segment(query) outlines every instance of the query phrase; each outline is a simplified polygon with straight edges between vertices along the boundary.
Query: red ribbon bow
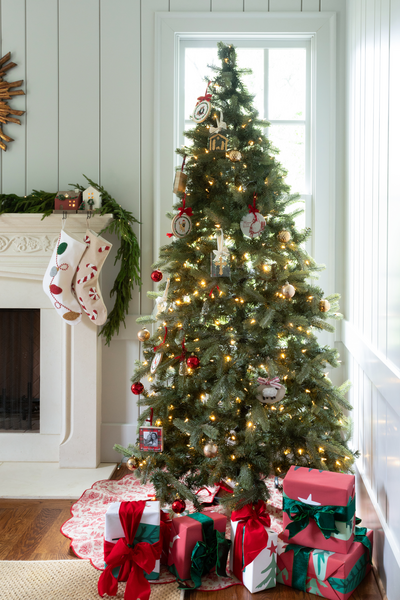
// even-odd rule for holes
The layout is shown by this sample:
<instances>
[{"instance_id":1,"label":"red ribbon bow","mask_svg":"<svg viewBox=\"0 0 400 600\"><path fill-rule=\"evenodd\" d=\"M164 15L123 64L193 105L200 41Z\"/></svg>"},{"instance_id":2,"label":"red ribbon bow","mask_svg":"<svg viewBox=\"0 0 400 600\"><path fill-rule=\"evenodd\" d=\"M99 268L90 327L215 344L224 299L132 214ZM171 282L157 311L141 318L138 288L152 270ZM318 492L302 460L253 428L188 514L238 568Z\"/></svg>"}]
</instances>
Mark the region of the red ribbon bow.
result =
<instances>
[{"instance_id":1,"label":"red ribbon bow","mask_svg":"<svg viewBox=\"0 0 400 600\"><path fill-rule=\"evenodd\" d=\"M192 209L191 207L185 208L185 204L186 194L185 194L182 200L182 202L183 206L179 209L179 217L181 217L185 212L188 216L192 216Z\"/></svg>"},{"instance_id":2,"label":"red ribbon bow","mask_svg":"<svg viewBox=\"0 0 400 600\"><path fill-rule=\"evenodd\" d=\"M242 581L242 570L253 561L267 545L269 537L265 527L270 527L270 517L266 511L266 505L264 501L260 500L255 504L251 505L249 504L238 510L232 512L231 521L239 521L236 529L233 552L234 552L233 570L235 575Z\"/></svg>"},{"instance_id":3,"label":"red ribbon bow","mask_svg":"<svg viewBox=\"0 0 400 600\"><path fill-rule=\"evenodd\" d=\"M214 286L211 290L209 294L210 298L212 294L214 289L216 288L217 289L220 291L220 289L218 285L216 286Z\"/></svg>"},{"instance_id":4,"label":"red ribbon bow","mask_svg":"<svg viewBox=\"0 0 400 600\"><path fill-rule=\"evenodd\" d=\"M175 360L177 360L179 359L181 363L184 359L185 361L186 355L185 338L184 336L182 343L182 354L179 356L175 357Z\"/></svg>"},{"instance_id":5,"label":"red ribbon bow","mask_svg":"<svg viewBox=\"0 0 400 600\"><path fill-rule=\"evenodd\" d=\"M121 502L119 514L125 537L119 539L115 545L105 541L105 559L108 565L101 575L98 582L98 593L102 597L106 594L114 597L118 591L118 581L127 581L124 597L126 600L149 600L151 589L148 581L143 574L143 570L150 574L155 566L156 560L160 558L161 548L160 540L153 545L146 542L140 542L131 548L147 501L138 501L134 502ZM112 571L115 567L121 567L117 579L113 576Z\"/></svg>"},{"instance_id":6,"label":"red ribbon bow","mask_svg":"<svg viewBox=\"0 0 400 600\"><path fill-rule=\"evenodd\" d=\"M255 217L256 215L256 213L259 212L257 208L256 207L255 202L256 204L257 193L254 192L253 197L253 206L249 204L248 206L249 208L249 213L253 213Z\"/></svg>"},{"instance_id":7,"label":"red ribbon bow","mask_svg":"<svg viewBox=\"0 0 400 600\"><path fill-rule=\"evenodd\" d=\"M197 104L201 103L200 102L205 100L209 102L211 101L212 95L209 93L207 93L203 96L201 96L196 99L198 100Z\"/></svg>"}]
</instances>

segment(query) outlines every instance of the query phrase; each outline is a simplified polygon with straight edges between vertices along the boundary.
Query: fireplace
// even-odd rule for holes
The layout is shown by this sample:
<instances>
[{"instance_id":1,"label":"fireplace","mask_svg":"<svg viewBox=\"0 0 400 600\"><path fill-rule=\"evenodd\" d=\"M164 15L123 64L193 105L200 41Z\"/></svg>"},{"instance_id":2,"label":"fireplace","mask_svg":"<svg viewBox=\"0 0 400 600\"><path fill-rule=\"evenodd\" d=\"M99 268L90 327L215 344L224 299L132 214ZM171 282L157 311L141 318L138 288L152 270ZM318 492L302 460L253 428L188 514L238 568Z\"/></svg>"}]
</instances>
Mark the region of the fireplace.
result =
<instances>
[{"instance_id":1,"label":"fireplace","mask_svg":"<svg viewBox=\"0 0 400 600\"><path fill-rule=\"evenodd\" d=\"M0 431L34 431L39 432L40 428L40 309L0 309Z\"/></svg>"},{"instance_id":2,"label":"fireplace","mask_svg":"<svg viewBox=\"0 0 400 600\"><path fill-rule=\"evenodd\" d=\"M22 368L33 371L31 375L20 374L19 384L12 383L13 391L2 392L4 377L0 381L0 461L57 462L60 467L83 468L96 468L100 462L101 390L101 369L102 341L98 334L98 329L84 314L81 323L72 327L60 318L42 288L42 280L61 228L61 215L53 215L41 220L42 215L2 214L0 218L0 314L14 317L14 323L0 315L0 341L3 353L0 357L0 370L6 350L2 340L4 327L14 328L10 343L14 345L12 362L17 362L18 351L16 347L15 332L20 319L33 319L35 332L32 339L18 341L22 345L31 345L33 353L39 354L39 364ZM87 226L85 214L68 215L65 231L80 241L84 237ZM90 218L90 229L99 233L110 220L111 215ZM6 372L10 370L10 353L6 357ZM16 415L17 408L21 408L21 417ZM7 345L7 352L11 353L11 347Z\"/></svg>"}]
</instances>

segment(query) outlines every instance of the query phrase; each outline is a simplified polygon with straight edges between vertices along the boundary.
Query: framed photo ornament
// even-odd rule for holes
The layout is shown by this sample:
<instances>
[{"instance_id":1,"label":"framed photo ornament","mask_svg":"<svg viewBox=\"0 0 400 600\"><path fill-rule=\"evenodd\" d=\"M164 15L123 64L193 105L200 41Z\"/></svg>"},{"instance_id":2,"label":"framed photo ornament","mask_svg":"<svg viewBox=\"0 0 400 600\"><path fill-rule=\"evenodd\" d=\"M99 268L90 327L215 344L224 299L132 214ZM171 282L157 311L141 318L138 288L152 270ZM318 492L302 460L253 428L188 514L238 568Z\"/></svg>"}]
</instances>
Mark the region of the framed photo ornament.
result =
<instances>
[{"instance_id":1,"label":"framed photo ornament","mask_svg":"<svg viewBox=\"0 0 400 600\"><path fill-rule=\"evenodd\" d=\"M178 238L182 238L189 234L192 229L192 223L190 217L184 213L181 215L178 213L173 219L171 225L172 231L174 236Z\"/></svg>"},{"instance_id":2,"label":"framed photo ornament","mask_svg":"<svg viewBox=\"0 0 400 600\"><path fill-rule=\"evenodd\" d=\"M139 429L139 449L143 451L158 452L163 452L163 428L154 426L141 426Z\"/></svg>"},{"instance_id":3,"label":"framed photo ornament","mask_svg":"<svg viewBox=\"0 0 400 600\"><path fill-rule=\"evenodd\" d=\"M206 120L206 119L209 115L211 111L211 104L210 102L206 100L201 100L196 106L193 113L193 117L192 118L194 122L198 124L201 123Z\"/></svg>"},{"instance_id":4,"label":"framed photo ornament","mask_svg":"<svg viewBox=\"0 0 400 600\"><path fill-rule=\"evenodd\" d=\"M154 374L162 360L163 356L163 352L156 352L156 353L153 358L150 369L151 374Z\"/></svg>"}]
</instances>

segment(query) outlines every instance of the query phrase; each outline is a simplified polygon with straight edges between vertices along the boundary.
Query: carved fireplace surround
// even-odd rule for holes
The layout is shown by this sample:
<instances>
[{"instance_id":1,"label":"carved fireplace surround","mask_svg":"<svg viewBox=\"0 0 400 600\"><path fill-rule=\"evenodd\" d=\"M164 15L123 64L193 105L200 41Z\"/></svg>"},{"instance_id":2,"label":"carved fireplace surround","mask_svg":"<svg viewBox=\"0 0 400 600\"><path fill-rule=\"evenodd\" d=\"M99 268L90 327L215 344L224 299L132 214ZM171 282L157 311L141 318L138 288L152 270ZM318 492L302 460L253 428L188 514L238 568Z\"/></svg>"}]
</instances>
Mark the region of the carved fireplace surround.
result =
<instances>
[{"instance_id":1,"label":"carved fireplace surround","mask_svg":"<svg viewBox=\"0 0 400 600\"><path fill-rule=\"evenodd\" d=\"M77 468L96 468L100 461L101 389L101 358L102 340L98 336L98 329L84 313L80 324L71 327L60 318L42 288L42 280L61 228L61 215L52 215L42 220L42 214L5 214L0 216L0 308L40 308L40 432L0 432L0 461L58 462L60 467ZM87 227L86 213L68 215L65 230L72 237L82 240ZM95 216L89 220L89 228L98 233L111 220L111 215Z\"/></svg>"}]
</instances>

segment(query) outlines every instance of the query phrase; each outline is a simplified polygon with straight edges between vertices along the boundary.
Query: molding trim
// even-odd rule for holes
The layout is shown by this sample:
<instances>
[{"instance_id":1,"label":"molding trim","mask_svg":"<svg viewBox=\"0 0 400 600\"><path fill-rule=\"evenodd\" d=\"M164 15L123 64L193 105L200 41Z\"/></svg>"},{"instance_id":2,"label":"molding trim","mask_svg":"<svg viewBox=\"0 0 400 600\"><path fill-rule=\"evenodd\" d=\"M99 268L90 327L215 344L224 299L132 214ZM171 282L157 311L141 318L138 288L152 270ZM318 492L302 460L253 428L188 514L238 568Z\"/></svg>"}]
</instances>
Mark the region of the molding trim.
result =
<instances>
[{"instance_id":1,"label":"molding trim","mask_svg":"<svg viewBox=\"0 0 400 600\"><path fill-rule=\"evenodd\" d=\"M374 492L365 473L361 470L361 463L359 459L356 463L356 467L366 489L370 500L379 520L385 535L387 541L391 548L393 554L398 566L400 567L400 549L397 543L394 535L391 529L387 523L385 518L379 505L375 498Z\"/></svg>"},{"instance_id":2,"label":"molding trim","mask_svg":"<svg viewBox=\"0 0 400 600\"><path fill-rule=\"evenodd\" d=\"M385 358L377 349L373 348L353 326L348 320L342 321L342 342L370 380L396 413L400 416L400 370L392 363Z\"/></svg>"}]
</instances>

